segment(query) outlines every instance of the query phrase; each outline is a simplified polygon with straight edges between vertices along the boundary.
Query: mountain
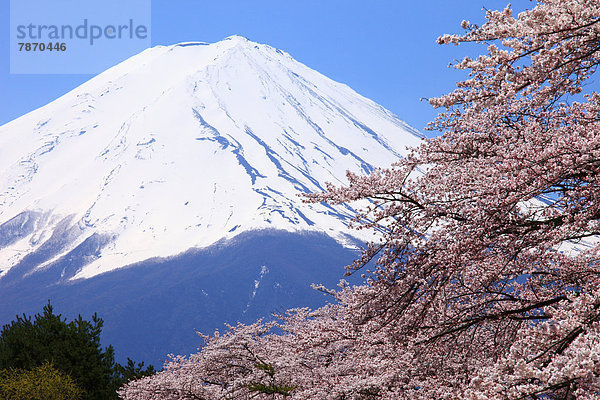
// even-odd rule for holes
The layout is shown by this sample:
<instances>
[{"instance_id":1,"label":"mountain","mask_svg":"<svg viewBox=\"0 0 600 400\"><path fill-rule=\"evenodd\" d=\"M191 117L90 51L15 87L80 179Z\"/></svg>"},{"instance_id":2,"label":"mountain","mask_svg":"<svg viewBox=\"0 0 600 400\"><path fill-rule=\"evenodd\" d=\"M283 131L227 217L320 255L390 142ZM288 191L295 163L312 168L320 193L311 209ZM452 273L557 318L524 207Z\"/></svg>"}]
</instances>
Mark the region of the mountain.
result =
<instances>
[{"instance_id":1,"label":"mountain","mask_svg":"<svg viewBox=\"0 0 600 400\"><path fill-rule=\"evenodd\" d=\"M345 227L354 213L351 207L303 203L298 194L323 190L324 182L344 183L346 170L367 174L376 166L388 166L421 141L421 135L389 111L302 64L283 51L235 35L217 43L185 43L151 48L100 74L54 102L0 127L0 296L9 299L0 306L0 322L6 322L18 312L32 311L50 297L74 313L79 309L104 310L121 323L106 327L116 332L140 315L158 324L157 307L178 314L165 326L179 326L194 308L211 314L196 325L211 329L225 321L259 317L281 307L316 304L323 300L307 292L311 282L334 282L343 275L342 267L356 255L354 248L366 238ZM197 300L186 303L185 291ZM141 321L129 327L140 329Z\"/></svg>"}]
</instances>

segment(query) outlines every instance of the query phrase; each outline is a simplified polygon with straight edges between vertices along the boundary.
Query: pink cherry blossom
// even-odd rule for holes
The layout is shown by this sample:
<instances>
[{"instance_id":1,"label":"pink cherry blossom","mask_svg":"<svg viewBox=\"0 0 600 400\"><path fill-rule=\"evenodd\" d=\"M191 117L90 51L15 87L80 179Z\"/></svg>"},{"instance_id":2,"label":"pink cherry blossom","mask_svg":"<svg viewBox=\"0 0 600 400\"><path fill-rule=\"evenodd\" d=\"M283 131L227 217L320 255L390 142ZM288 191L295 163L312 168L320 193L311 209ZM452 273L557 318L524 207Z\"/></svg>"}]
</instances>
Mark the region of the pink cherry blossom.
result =
<instances>
[{"instance_id":1,"label":"pink cherry blossom","mask_svg":"<svg viewBox=\"0 0 600 400\"><path fill-rule=\"evenodd\" d=\"M292 310L270 322L234 326L229 332L205 338L205 347L189 357L174 357L159 374L131 383L120 391L124 399L384 399L600 399L600 104L600 95L594 91L594 75L600 63L600 2L596 0L545 0L516 16L510 8L487 12L482 27L463 20L464 35L442 35L439 44L483 43L486 53L474 59L466 58L454 66L470 73L453 92L429 101L443 111L429 127L442 135L428 140L389 169L378 169L367 177L349 173L346 187L327 186L327 192L309 195L307 201L339 203L369 200L355 218L355 229L372 229L377 235L347 272L365 274L365 284L333 291L332 304L316 310Z\"/></svg>"}]
</instances>

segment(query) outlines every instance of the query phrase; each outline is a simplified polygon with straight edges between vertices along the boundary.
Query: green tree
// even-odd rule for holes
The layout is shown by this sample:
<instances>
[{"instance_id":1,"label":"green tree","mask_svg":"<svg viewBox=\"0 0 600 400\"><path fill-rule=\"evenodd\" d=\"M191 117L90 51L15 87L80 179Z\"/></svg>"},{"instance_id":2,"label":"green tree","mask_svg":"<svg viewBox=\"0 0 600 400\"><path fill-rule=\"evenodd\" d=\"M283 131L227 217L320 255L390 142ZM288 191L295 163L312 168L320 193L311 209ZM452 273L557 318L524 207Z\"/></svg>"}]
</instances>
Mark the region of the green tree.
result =
<instances>
[{"instance_id":1,"label":"green tree","mask_svg":"<svg viewBox=\"0 0 600 400\"><path fill-rule=\"evenodd\" d=\"M133 380L139 379L146 376L150 376L156 373L156 371L152 365L150 365L144 368L144 362L136 363L128 357L128 361L126 365L115 364L115 370L116 374L115 379L115 386L117 389L129 382Z\"/></svg>"},{"instance_id":2,"label":"green tree","mask_svg":"<svg viewBox=\"0 0 600 400\"><path fill-rule=\"evenodd\" d=\"M80 316L69 323L60 314L55 315L49 302L40 314L36 314L33 319L25 315L19 316L9 324L4 326L0 334L0 369L16 368L26 370L33 370L46 362L51 362L56 369L72 378L83 391L82 400L109 400L118 398L116 390L128 380L155 373L151 365L144 371L143 363L136 366L131 360L127 367L123 367L116 363L114 357L114 350L112 346L102 349L100 341L100 336L104 321L94 314L89 322Z\"/></svg>"},{"instance_id":3,"label":"green tree","mask_svg":"<svg viewBox=\"0 0 600 400\"><path fill-rule=\"evenodd\" d=\"M54 368L48 361L30 371L28 370L18 369L0 370L0 398L4 400L77 400L81 399L83 393L72 378Z\"/></svg>"}]
</instances>

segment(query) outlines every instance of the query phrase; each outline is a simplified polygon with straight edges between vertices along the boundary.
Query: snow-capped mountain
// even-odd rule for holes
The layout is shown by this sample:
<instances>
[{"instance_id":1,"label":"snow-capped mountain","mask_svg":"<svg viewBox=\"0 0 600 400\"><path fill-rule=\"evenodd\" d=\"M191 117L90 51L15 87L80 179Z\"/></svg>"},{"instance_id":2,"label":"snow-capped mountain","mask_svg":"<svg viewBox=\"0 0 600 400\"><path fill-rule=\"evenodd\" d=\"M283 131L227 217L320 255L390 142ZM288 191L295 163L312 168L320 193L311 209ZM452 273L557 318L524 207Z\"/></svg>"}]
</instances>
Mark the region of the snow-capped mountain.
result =
<instances>
[{"instance_id":1,"label":"snow-capped mountain","mask_svg":"<svg viewBox=\"0 0 600 400\"><path fill-rule=\"evenodd\" d=\"M0 279L33 274L60 261L77 260L61 272L63 280L85 278L152 258L174 256L190 249L201 248L250 230L269 229L322 232L341 242L347 233L347 218L353 215L351 208L301 203L298 193L320 191L326 181L344 183L346 170L367 173L375 166L387 166L406 153L406 147L418 145L421 135L387 110L300 63L282 51L235 35L215 44L191 43L153 47L115 66L48 105L0 127Z\"/></svg>"}]
</instances>

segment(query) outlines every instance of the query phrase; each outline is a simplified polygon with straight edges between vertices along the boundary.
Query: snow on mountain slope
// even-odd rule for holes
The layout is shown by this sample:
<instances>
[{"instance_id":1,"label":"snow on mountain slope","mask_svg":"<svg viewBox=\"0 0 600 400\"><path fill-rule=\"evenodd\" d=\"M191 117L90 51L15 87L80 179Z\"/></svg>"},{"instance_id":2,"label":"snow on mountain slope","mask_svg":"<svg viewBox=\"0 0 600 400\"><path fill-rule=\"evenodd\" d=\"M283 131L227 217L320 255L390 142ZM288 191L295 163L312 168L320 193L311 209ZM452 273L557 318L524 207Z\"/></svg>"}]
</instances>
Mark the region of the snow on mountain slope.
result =
<instances>
[{"instance_id":1,"label":"snow on mountain slope","mask_svg":"<svg viewBox=\"0 0 600 400\"><path fill-rule=\"evenodd\" d=\"M35 273L28 265L38 269L75 254L86 256L82 269L63 271L64 279L84 278L151 258L172 256L192 248L203 247L248 230L270 228L294 231L319 231L343 241L348 217L354 214L350 208L303 204L297 193L321 190L324 182L345 182L345 170L367 173L375 166L387 166L420 142L420 134L382 107L294 60L285 52L235 36L214 44L188 43L151 48L110 69L48 105L0 127L0 276L23 267L22 273Z\"/></svg>"}]
</instances>

